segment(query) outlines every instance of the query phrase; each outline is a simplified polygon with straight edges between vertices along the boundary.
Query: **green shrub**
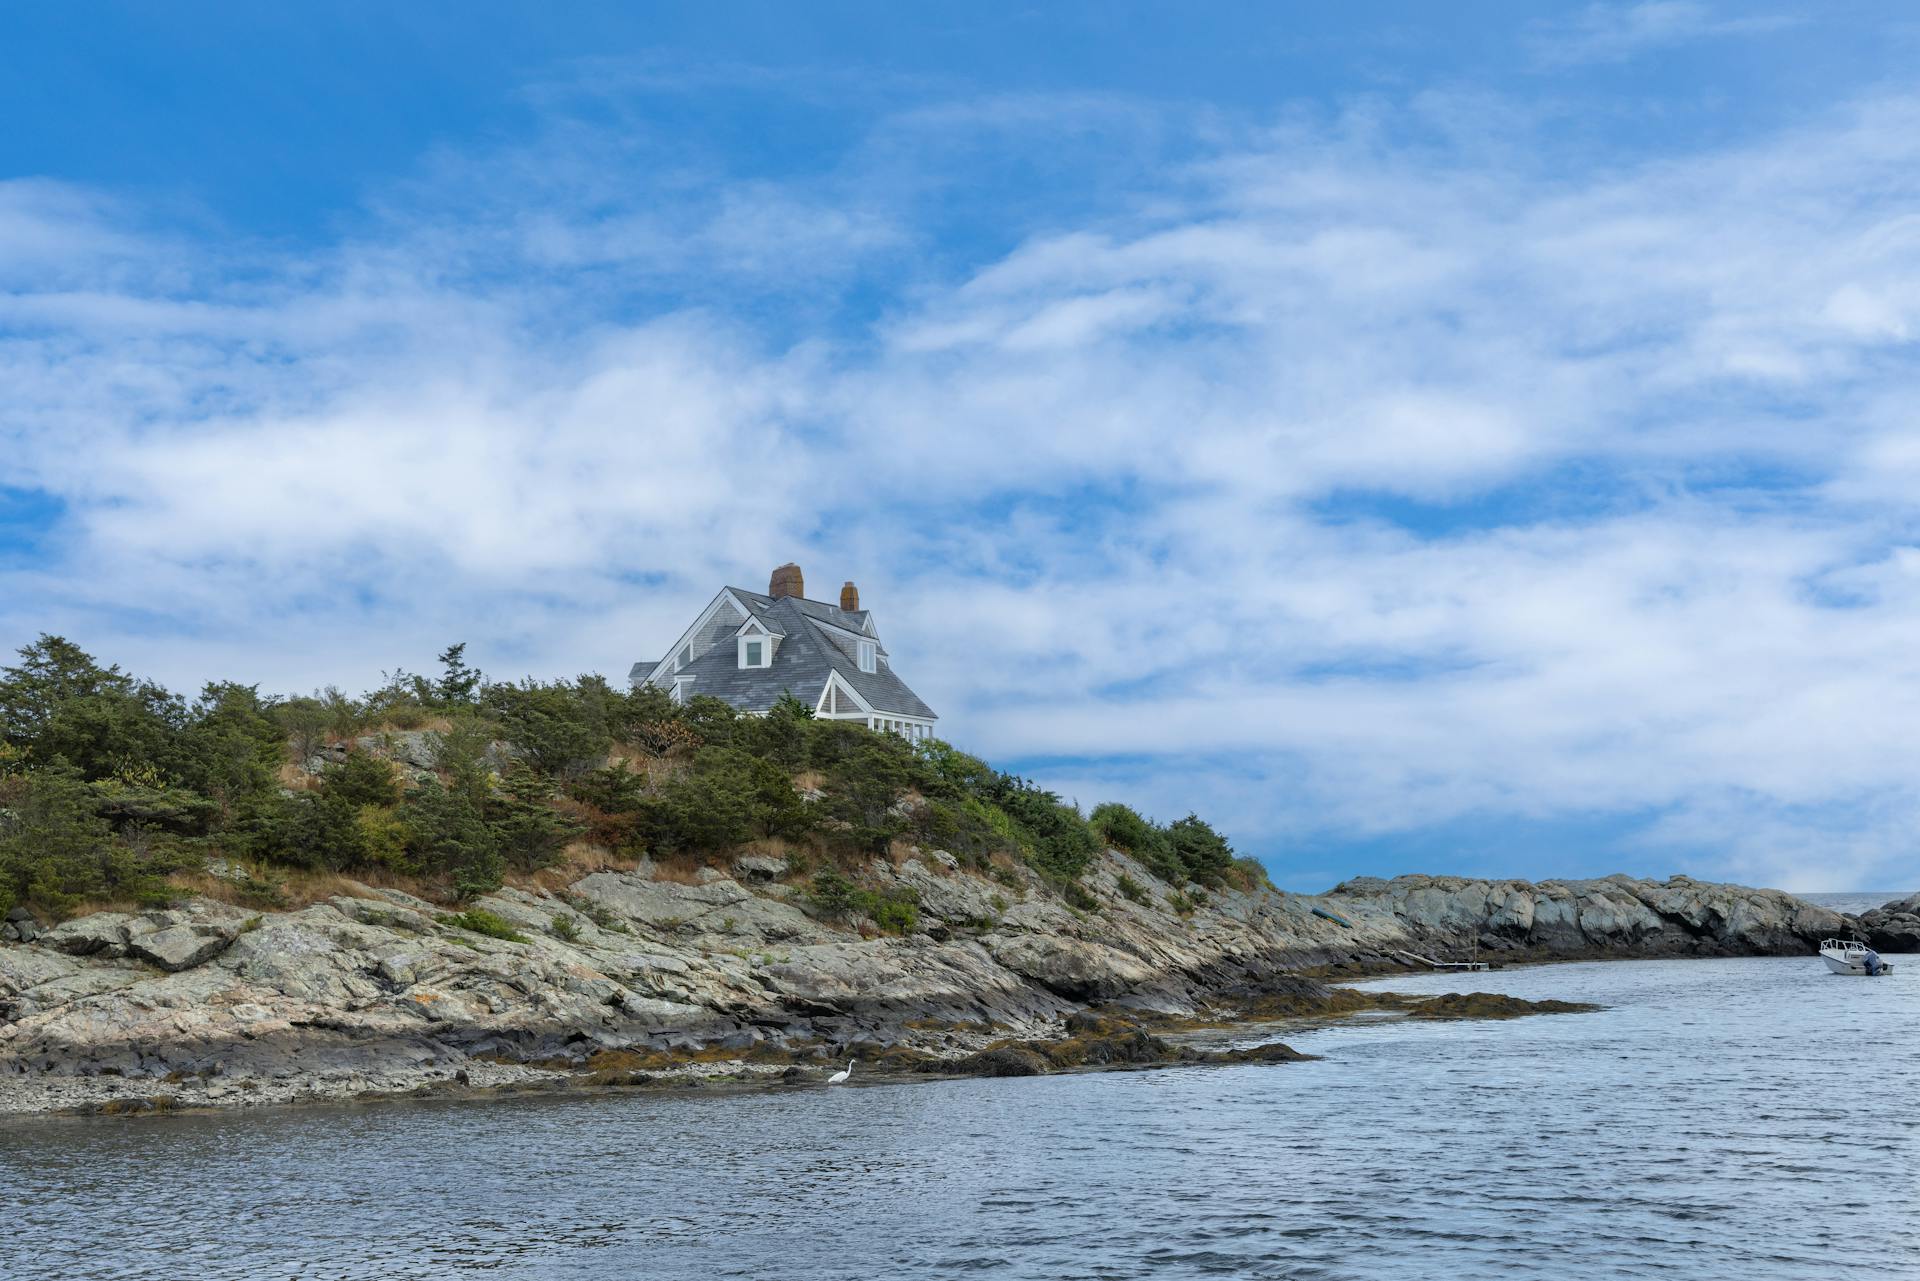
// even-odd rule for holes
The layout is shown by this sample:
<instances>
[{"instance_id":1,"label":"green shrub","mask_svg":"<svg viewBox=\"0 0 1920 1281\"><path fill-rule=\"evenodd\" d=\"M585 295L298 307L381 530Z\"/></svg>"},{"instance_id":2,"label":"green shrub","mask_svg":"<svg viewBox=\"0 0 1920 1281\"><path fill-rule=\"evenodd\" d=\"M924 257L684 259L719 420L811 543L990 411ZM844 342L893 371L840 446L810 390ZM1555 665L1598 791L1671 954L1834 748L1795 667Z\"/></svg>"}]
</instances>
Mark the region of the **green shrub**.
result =
<instances>
[{"instance_id":1,"label":"green shrub","mask_svg":"<svg viewBox=\"0 0 1920 1281\"><path fill-rule=\"evenodd\" d=\"M1097 805L1088 816L1089 826L1112 847L1134 854L1140 854L1151 846L1156 833L1155 826L1129 806L1115 801Z\"/></svg>"},{"instance_id":2,"label":"green shrub","mask_svg":"<svg viewBox=\"0 0 1920 1281\"><path fill-rule=\"evenodd\" d=\"M795 854L795 874L806 875L809 858L881 855L899 837L945 851L1017 888L1027 879L999 865L1010 859L1037 872L1073 903L1094 902L1076 883L1107 843L1174 885L1259 885L1262 873L1195 815L1161 827L1125 805L1100 805L1088 819L1054 794L938 740L908 741L847 722L818 720L799 699L783 698L768 716L745 716L710 696L678 706L657 689L615 690L603 678L488 683L455 644L441 653L438 680L397 670L358 699L330 687L314 695L277 701L239 683L210 683L192 703L93 658L66 640L44 635L0 672L0 786L39 798L24 810L0 801L0 894L59 904L98 894L158 895L160 877L198 851L215 850L261 864L327 869L388 868L439 882L467 897L498 886L508 870L545 867L578 834L615 849L724 854L758 837L807 845ZM435 741L435 778L413 785L381 756L358 751L324 772L315 792L288 796L276 777L289 752L304 761L326 743L387 727L423 726L430 717L448 722ZM611 743L628 743L650 760L646 776L604 767ZM886 928L911 929L904 905L883 898L863 908ZM507 740L517 764L496 780L489 747ZM793 784L801 770L819 776L817 799L801 798Z\"/></svg>"},{"instance_id":3,"label":"green shrub","mask_svg":"<svg viewBox=\"0 0 1920 1281\"><path fill-rule=\"evenodd\" d=\"M1234 855L1232 848L1206 821L1191 813L1167 827L1167 836L1180 865L1190 879L1208 886L1218 886L1233 863Z\"/></svg>"},{"instance_id":4,"label":"green shrub","mask_svg":"<svg viewBox=\"0 0 1920 1281\"><path fill-rule=\"evenodd\" d=\"M557 915L552 920L549 927L550 932L556 937L568 942L573 942L579 939L581 932L578 924L571 916Z\"/></svg>"},{"instance_id":5,"label":"green shrub","mask_svg":"<svg viewBox=\"0 0 1920 1281\"><path fill-rule=\"evenodd\" d=\"M325 767L321 776L321 790L325 795L337 798L353 807L394 805L400 798L400 787L392 762L371 753L356 750L349 753L343 762Z\"/></svg>"},{"instance_id":6,"label":"green shrub","mask_svg":"<svg viewBox=\"0 0 1920 1281\"><path fill-rule=\"evenodd\" d=\"M1143 904L1148 901L1148 897L1143 887L1127 873L1121 873L1117 879L1117 888L1122 895L1134 903Z\"/></svg>"},{"instance_id":7,"label":"green shrub","mask_svg":"<svg viewBox=\"0 0 1920 1281\"><path fill-rule=\"evenodd\" d=\"M918 900L911 890L897 888L882 892L863 890L855 892L855 908L869 917L883 931L903 935L912 931L918 923Z\"/></svg>"},{"instance_id":8,"label":"green shrub","mask_svg":"<svg viewBox=\"0 0 1920 1281\"><path fill-rule=\"evenodd\" d=\"M112 893L136 896L157 884L128 847L115 838L108 824L95 813L93 794L78 772L60 762L23 774L0 779L0 915L18 903L31 902L58 916L71 909L79 899Z\"/></svg>"},{"instance_id":9,"label":"green shrub","mask_svg":"<svg viewBox=\"0 0 1920 1281\"><path fill-rule=\"evenodd\" d=\"M498 718L505 736L535 769L554 778L573 779L603 764L613 741L609 724L614 695L598 677L583 677L579 682L543 685L530 681L485 686L481 703Z\"/></svg>"},{"instance_id":10,"label":"green shrub","mask_svg":"<svg viewBox=\"0 0 1920 1281\"><path fill-rule=\"evenodd\" d=\"M505 866L493 831L488 826L470 785L448 787L433 779L412 789L401 810L401 820L407 831L406 847L412 868L419 874L447 880L460 897L470 897L500 887Z\"/></svg>"},{"instance_id":11,"label":"green shrub","mask_svg":"<svg viewBox=\"0 0 1920 1281\"><path fill-rule=\"evenodd\" d=\"M553 787L526 767L516 767L489 792L482 810L496 849L507 865L523 872L551 866L570 839L579 833L579 825L552 808Z\"/></svg>"},{"instance_id":12,"label":"green shrub","mask_svg":"<svg viewBox=\"0 0 1920 1281\"><path fill-rule=\"evenodd\" d=\"M1100 852L1100 841L1076 809L1062 803L1058 796L1014 775L999 775L987 797L1005 813L1028 840L1030 862L1047 876L1069 880L1077 879Z\"/></svg>"},{"instance_id":13,"label":"green shrub","mask_svg":"<svg viewBox=\"0 0 1920 1281\"><path fill-rule=\"evenodd\" d=\"M896 886L877 891L856 885L836 869L828 867L815 874L810 881L806 892L807 900L824 913L836 915L865 915L884 931L903 934L911 931L918 923L918 895L909 888Z\"/></svg>"},{"instance_id":14,"label":"green shrub","mask_svg":"<svg viewBox=\"0 0 1920 1281\"><path fill-rule=\"evenodd\" d=\"M443 915L438 918L441 924L506 941L525 943L529 941L527 937L514 928L510 922L495 913L485 909L473 908L457 915Z\"/></svg>"},{"instance_id":15,"label":"green shrub","mask_svg":"<svg viewBox=\"0 0 1920 1281\"><path fill-rule=\"evenodd\" d=\"M1063 879L1055 882L1055 887L1071 907L1082 912L1090 912L1098 909L1099 901L1077 880Z\"/></svg>"},{"instance_id":16,"label":"green shrub","mask_svg":"<svg viewBox=\"0 0 1920 1281\"><path fill-rule=\"evenodd\" d=\"M856 886L834 867L824 867L810 879L806 892L807 900L824 913L843 913L851 909Z\"/></svg>"},{"instance_id":17,"label":"green shrub","mask_svg":"<svg viewBox=\"0 0 1920 1281\"><path fill-rule=\"evenodd\" d=\"M267 847L276 859L303 868L319 870L344 870L369 862L366 834L359 821L360 810L342 796L324 792L302 793L285 798L272 820Z\"/></svg>"}]
</instances>

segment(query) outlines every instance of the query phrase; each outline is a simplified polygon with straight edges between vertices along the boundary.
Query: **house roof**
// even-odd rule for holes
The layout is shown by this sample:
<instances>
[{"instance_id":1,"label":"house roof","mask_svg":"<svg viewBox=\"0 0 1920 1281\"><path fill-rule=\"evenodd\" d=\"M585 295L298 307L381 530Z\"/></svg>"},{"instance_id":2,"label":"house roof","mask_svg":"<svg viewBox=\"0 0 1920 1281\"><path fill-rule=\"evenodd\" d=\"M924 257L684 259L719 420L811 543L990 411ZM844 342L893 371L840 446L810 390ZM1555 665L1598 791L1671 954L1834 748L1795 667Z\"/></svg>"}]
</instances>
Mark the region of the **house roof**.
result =
<instances>
[{"instance_id":1,"label":"house roof","mask_svg":"<svg viewBox=\"0 0 1920 1281\"><path fill-rule=\"evenodd\" d=\"M766 711L783 693L790 693L812 706L832 673L876 711L935 720L937 715L882 661L873 673L866 672L829 637L829 626L875 639L868 630L869 611L843 611L830 604L793 597L776 598L737 588L728 589L764 627L783 636L767 668L740 668L733 644L717 644L673 675L695 677L691 693L716 696L743 710ZM644 680L657 662L636 663L631 674L633 680Z\"/></svg>"}]
</instances>

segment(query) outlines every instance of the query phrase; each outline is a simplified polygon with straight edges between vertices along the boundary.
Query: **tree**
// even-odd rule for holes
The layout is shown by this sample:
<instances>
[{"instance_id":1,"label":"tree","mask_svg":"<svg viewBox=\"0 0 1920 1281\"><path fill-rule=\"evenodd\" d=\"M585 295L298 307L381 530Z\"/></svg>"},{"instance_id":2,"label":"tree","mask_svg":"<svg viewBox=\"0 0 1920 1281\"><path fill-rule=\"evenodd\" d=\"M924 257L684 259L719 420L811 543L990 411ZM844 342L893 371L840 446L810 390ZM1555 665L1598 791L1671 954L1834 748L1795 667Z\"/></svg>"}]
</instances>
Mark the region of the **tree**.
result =
<instances>
[{"instance_id":1,"label":"tree","mask_svg":"<svg viewBox=\"0 0 1920 1281\"><path fill-rule=\"evenodd\" d=\"M483 811L497 848L507 864L520 871L532 871L552 865L569 840L580 832L582 826L555 810L552 804L554 792L551 784L524 766L516 766L490 793Z\"/></svg>"},{"instance_id":2,"label":"tree","mask_svg":"<svg viewBox=\"0 0 1920 1281\"><path fill-rule=\"evenodd\" d=\"M437 657L444 671L432 690L436 701L442 704L469 704L475 701L475 696L482 683L482 674L463 660L466 644L462 642L450 646Z\"/></svg>"},{"instance_id":3,"label":"tree","mask_svg":"<svg viewBox=\"0 0 1920 1281\"><path fill-rule=\"evenodd\" d=\"M272 707L272 716L291 746L296 761L307 762L326 745L327 735L334 718L328 704L317 696L287 698ZM333 695L339 696L339 691L332 690Z\"/></svg>"},{"instance_id":4,"label":"tree","mask_svg":"<svg viewBox=\"0 0 1920 1281\"><path fill-rule=\"evenodd\" d=\"M102 668L89 654L63 638L43 633L37 641L17 651L21 661L17 666L0 667L0 734L15 745L31 747L61 705L70 700L107 692L130 693L135 682L116 666Z\"/></svg>"},{"instance_id":5,"label":"tree","mask_svg":"<svg viewBox=\"0 0 1920 1281\"><path fill-rule=\"evenodd\" d=\"M398 780L391 762L370 752L353 751L339 764L329 766L323 771L321 787L325 794L337 797L355 809L365 806L390 806L399 800Z\"/></svg>"},{"instance_id":6,"label":"tree","mask_svg":"<svg viewBox=\"0 0 1920 1281\"><path fill-rule=\"evenodd\" d=\"M271 826L271 847L274 859L314 870L345 870L363 865L368 859L367 841L355 806L340 795L324 792L302 793L285 799Z\"/></svg>"},{"instance_id":7,"label":"tree","mask_svg":"<svg viewBox=\"0 0 1920 1281\"><path fill-rule=\"evenodd\" d=\"M96 814L92 792L76 770L60 762L0 780L0 915L20 901L31 900L56 913L64 913L79 898L123 888L138 888L139 870L130 852L115 842L107 823Z\"/></svg>"},{"instance_id":8,"label":"tree","mask_svg":"<svg viewBox=\"0 0 1920 1281\"><path fill-rule=\"evenodd\" d=\"M274 788L277 769L285 760L285 737L273 714L273 702L261 699L257 687L221 682L206 684L182 734L174 768L182 784L212 800L223 816L231 814L244 798L262 795Z\"/></svg>"},{"instance_id":9,"label":"tree","mask_svg":"<svg viewBox=\"0 0 1920 1281\"><path fill-rule=\"evenodd\" d=\"M1232 867L1234 856L1231 846L1204 820L1191 813L1167 827L1168 839L1180 864L1190 878L1208 886L1218 886L1225 873Z\"/></svg>"},{"instance_id":10,"label":"tree","mask_svg":"<svg viewBox=\"0 0 1920 1281\"><path fill-rule=\"evenodd\" d=\"M604 764L612 740L606 723L608 710L604 681L597 686L560 682L546 686L529 680L516 685L495 684L485 687L484 705L499 718L506 736L530 765L552 777L568 781Z\"/></svg>"},{"instance_id":11,"label":"tree","mask_svg":"<svg viewBox=\"0 0 1920 1281\"><path fill-rule=\"evenodd\" d=\"M424 875L446 878L460 897L470 897L500 887L504 868L495 835L485 822L481 809L467 788L458 786L449 788L434 780L417 785L408 795L401 815L406 831L406 848L417 870Z\"/></svg>"}]
</instances>

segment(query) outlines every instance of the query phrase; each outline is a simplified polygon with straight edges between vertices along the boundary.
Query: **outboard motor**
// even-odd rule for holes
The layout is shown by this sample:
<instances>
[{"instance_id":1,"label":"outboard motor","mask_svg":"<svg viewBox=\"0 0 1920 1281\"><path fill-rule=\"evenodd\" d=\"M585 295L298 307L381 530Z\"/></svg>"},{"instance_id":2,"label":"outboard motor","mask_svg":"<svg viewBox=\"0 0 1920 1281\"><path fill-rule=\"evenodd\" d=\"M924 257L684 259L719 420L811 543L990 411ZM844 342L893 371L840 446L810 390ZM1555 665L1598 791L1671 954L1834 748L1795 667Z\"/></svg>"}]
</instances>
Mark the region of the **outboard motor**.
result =
<instances>
[{"instance_id":1,"label":"outboard motor","mask_svg":"<svg viewBox=\"0 0 1920 1281\"><path fill-rule=\"evenodd\" d=\"M1882 969L1882 960L1876 951L1869 949L1864 954L1863 962L1867 976L1879 976Z\"/></svg>"}]
</instances>

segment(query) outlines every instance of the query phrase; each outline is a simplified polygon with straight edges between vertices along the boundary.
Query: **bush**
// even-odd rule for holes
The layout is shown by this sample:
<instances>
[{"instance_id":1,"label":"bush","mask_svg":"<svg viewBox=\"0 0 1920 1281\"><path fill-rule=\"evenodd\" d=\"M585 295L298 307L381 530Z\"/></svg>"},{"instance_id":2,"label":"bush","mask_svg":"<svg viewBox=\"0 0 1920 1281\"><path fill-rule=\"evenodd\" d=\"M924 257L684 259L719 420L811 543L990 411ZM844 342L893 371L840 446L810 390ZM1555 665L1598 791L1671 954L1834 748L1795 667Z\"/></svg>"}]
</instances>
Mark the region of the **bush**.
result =
<instances>
[{"instance_id":1,"label":"bush","mask_svg":"<svg viewBox=\"0 0 1920 1281\"><path fill-rule=\"evenodd\" d=\"M407 833L406 848L411 866L418 874L446 879L460 897L470 897L500 887L504 866L493 831L486 825L480 807L467 787L446 788L436 780L421 784L410 792L400 814Z\"/></svg>"},{"instance_id":2,"label":"bush","mask_svg":"<svg viewBox=\"0 0 1920 1281\"><path fill-rule=\"evenodd\" d=\"M1067 880L1076 880L1100 852L1100 843L1091 828L1075 809L1062 803L1058 796L1013 775L999 775L989 798L1008 816L1030 841L1030 862L1046 876Z\"/></svg>"},{"instance_id":3,"label":"bush","mask_svg":"<svg viewBox=\"0 0 1920 1281\"><path fill-rule=\"evenodd\" d=\"M1233 863L1234 854L1230 845L1204 820L1191 813L1168 827L1167 836L1179 864L1189 878L1206 886L1218 886Z\"/></svg>"},{"instance_id":4,"label":"bush","mask_svg":"<svg viewBox=\"0 0 1920 1281\"><path fill-rule=\"evenodd\" d=\"M325 794L339 799L354 807L370 805L383 806L395 804L399 799L400 787L391 762L368 752L352 751L342 763L327 766L322 772L321 790Z\"/></svg>"},{"instance_id":5,"label":"bush","mask_svg":"<svg viewBox=\"0 0 1920 1281\"><path fill-rule=\"evenodd\" d=\"M280 861L313 870L346 870L369 862L366 834L359 821L359 809L343 797L324 793L301 793L286 799L272 822L268 846Z\"/></svg>"},{"instance_id":6,"label":"bush","mask_svg":"<svg viewBox=\"0 0 1920 1281\"><path fill-rule=\"evenodd\" d=\"M1117 879L1117 888L1122 895L1134 903L1143 904L1149 900L1143 887L1128 874L1122 873Z\"/></svg>"},{"instance_id":7,"label":"bush","mask_svg":"<svg viewBox=\"0 0 1920 1281\"><path fill-rule=\"evenodd\" d=\"M6 842L0 892L52 904L87 895L155 892L160 875L208 848L270 864L322 869L389 868L442 882L463 896L495 888L508 870L547 866L581 832L609 848L722 854L758 837L804 844L795 860L883 854L898 837L945 850L1017 887L1027 880L1006 866L1008 857L1035 870L1072 902L1093 901L1074 885L1107 842L1174 884L1259 884L1260 872L1196 815L1162 827L1124 805L1100 805L1089 819L1052 793L937 740L910 742L847 722L817 720L799 699L783 698L766 717L745 716L711 696L677 706L658 689L616 690L598 676L558 682L487 683L456 644L442 652L438 680L397 670L359 699L330 687L312 696L277 701L239 683L212 683L191 703L45 635L0 673L0 841ZM303 762L326 743L386 726L419 725L450 720L437 737L434 778L415 785L383 757L360 751L324 771L314 792L288 796L276 778L290 751ZM890 928L911 929L905 904L883 895L860 909ZM626 743L647 759L646 775L604 767L611 743ZM501 738L512 743L516 767L495 779L488 746ZM803 799L793 784L802 770L819 776L817 799Z\"/></svg>"},{"instance_id":8,"label":"bush","mask_svg":"<svg viewBox=\"0 0 1920 1281\"><path fill-rule=\"evenodd\" d=\"M1109 802L1095 806L1088 819L1089 825L1109 846L1136 855L1141 854L1152 846L1158 830L1150 822L1130 807L1121 803Z\"/></svg>"},{"instance_id":9,"label":"bush","mask_svg":"<svg viewBox=\"0 0 1920 1281\"><path fill-rule=\"evenodd\" d=\"M159 884L140 865L130 848L115 839L107 823L95 812L93 794L77 771L57 762L27 774L0 778L0 915L18 903L31 902L56 915L63 915L83 897L123 893L137 898Z\"/></svg>"},{"instance_id":10,"label":"bush","mask_svg":"<svg viewBox=\"0 0 1920 1281\"><path fill-rule=\"evenodd\" d=\"M603 764L612 745L608 707L614 697L599 678L582 678L580 682L542 685L528 680L517 685L498 684L486 686L482 703L498 718L503 732L534 768L554 778L573 779Z\"/></svg>"},{"instance_id":11,"label":"bush","mask_svg":"<svg viewBox=\"0 0 1920 1281\"><path fill-rule=\"evenodd\" d=\"M474 908L457 915L443 915L438 918L441 924L507 941L524 943L530 940L498 914L485 909Z\"/></svg>"},{"instance_id":12,"label":"bush","mask_svg":"<svg viewBox=\"0 0 1920 1281\"><path fill-rule=\"evenodd\" d=\"M825 868L811 879L807 891L807 899L820 911L834 915L865 915L884 931L901 934L909 933L918 923L918 895L907 887L893 887L880 891L859 887L836 869Z\"/></svg>"},{"instance_id":13,"label":"bush","mask_svg":"<svg viewBox=\"0 0 1920 1281\"><path fill-rule=\"evenodd\" d=\"M918 923L918 899L909 889L895 889L883 892L861 890L856 893L855 908L869 917L883 931L903 935L912 931Z\"/></svg>"},{"instance_id":14,"label":"bush","mask_svg":"<svg viewBox=\"0 0 1920 1281\"><path fill-rule=\"evenodd\" d=\"M520 766L511 771L489 794L482 811L498 852L508 865L520 871L532 871L552 865L565 845L581 830L579 825L552 808L553 787L530 770Z\"/></svg>"},{"instance_id":15,"label":"bush","mask_svg":"<svg viewBox=\"0 0 1920 1281\"><path fill-rule=\"evenodd\" d=\"M838 914L850 911L856 886L835 868L827 867L818 872L810 879L806 893L807 900L823 912Z\"/></svg>"}]
</instances>

